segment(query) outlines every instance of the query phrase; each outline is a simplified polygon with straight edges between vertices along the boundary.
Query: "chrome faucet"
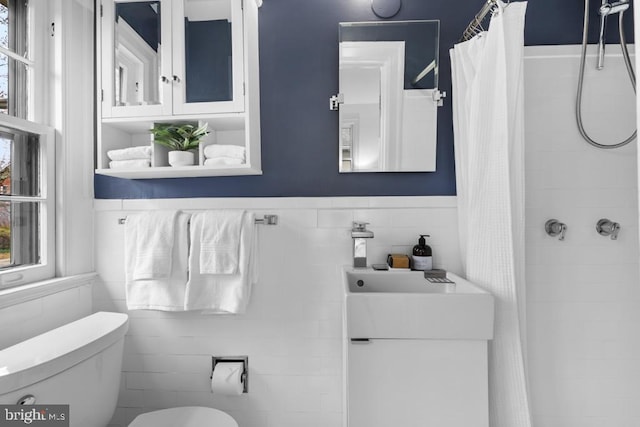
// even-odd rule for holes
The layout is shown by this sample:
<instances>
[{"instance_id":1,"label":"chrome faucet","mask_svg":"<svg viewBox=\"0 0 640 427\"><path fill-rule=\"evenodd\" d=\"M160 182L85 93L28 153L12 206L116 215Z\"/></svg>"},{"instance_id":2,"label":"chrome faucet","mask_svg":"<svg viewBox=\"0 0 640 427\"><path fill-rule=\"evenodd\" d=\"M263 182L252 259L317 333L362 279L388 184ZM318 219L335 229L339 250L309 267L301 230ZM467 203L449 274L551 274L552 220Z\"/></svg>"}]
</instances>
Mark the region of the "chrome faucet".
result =
<instances>
[{"instance_id":1,"label":"chrome faucet","mask_svg":"<svg viewBox=\"0 0 640 427\"><path fill-rule=\"evenodd\" d=\"M370 223L353 221L352 226L351 234L353 241L353 266L357 268L363 268L367 266L366 239L374 238L374 233L365 227Z\"/></svg>"}]
</instances>

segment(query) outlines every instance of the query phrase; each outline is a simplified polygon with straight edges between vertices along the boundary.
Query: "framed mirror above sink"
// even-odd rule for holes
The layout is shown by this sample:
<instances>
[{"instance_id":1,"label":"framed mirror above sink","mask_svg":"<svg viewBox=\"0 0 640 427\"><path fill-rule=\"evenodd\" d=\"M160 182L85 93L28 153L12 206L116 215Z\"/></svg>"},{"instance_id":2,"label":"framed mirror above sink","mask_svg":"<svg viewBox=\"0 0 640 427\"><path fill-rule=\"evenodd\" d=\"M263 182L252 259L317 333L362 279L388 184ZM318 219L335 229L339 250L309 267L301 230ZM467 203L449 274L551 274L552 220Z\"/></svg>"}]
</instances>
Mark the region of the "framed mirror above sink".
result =
<instances>
[{"instance_id":1,"label":"framed mirror above sink","mask_svg":"<svg viewBox=\"0 0 640 427\"><path fill-rule=\"evenodd\" d=\"M420 21L353 22L339 23L339 94L332 99L332 108L339 109L339 172L427 172L436 171L437 107L441 105L444 95L438 89L439 20L424 20Z\"/></svg>"}]
</instances>

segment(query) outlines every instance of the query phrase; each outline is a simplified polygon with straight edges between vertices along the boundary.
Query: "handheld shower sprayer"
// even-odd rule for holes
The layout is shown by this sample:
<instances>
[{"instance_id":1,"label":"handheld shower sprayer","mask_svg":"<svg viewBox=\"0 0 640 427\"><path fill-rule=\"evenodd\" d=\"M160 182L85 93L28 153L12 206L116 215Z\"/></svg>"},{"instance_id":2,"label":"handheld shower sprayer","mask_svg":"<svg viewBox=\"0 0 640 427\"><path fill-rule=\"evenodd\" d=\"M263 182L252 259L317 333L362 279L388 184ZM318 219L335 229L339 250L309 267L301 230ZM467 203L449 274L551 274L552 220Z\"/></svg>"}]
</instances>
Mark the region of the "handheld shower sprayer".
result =
<instances>
[{"instance_id":1,"label":"handheld shower sprayer","mask_svg":"<svg viewBox=\"0 0 640 427\"><path fill-rule=\"evenodd\" d=\"M608 16L618 13L621 15L629 8L629 0L621 0L610 4L607 0L602 0L602 4L598 11L600 18L600 26L598 48L598 56L597 69L600 70L604 68L605 46L605 38L606 24Z\"/></svg>"},{"instance_id":2,"label":"handheld shower sprayer","mask_svg":"<svg viewBox=\"0 0 640 427\"><path fill-rule=\"evenodd\" d=\"M597 69L601 70L604 66L605 46L605 31L606 21L608 16L617 13L619 18L618 26L620 43L622 54L633 89L635 94L636 88L636 80L625 38L623 24L624 13L629 7L629 0L621 0L610 3L606 0L602 0L602 4L599 9L600 19L600 35L598 47ZM628 144L636 138L638 130L634 130L630 136L624 140L613 144L603 144L593 139L587 132L584 126L582 115L582 98L585 73L588 39L589 9L589 4L590 0L584 0L584 13L582 46L575 107L576 119L579 131L583 138L591 145L597 148L606 149L614 149L622 147Z\"/></svg>"}]
</instances>

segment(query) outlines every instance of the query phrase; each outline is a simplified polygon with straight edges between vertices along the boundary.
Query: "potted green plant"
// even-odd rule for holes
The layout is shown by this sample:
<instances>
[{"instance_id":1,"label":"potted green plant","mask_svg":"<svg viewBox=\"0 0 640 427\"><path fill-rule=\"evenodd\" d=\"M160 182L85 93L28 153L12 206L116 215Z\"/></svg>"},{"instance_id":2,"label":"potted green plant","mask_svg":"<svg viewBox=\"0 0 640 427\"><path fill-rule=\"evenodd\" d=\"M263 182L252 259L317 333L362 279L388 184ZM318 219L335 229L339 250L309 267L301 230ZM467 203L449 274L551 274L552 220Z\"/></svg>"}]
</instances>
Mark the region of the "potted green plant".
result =
<instances>
[{"instance_id":1,"label":"potted green plant","mask_svg":"<svg viewBox=\"0 0 640 427\"><path fill-rule=\"evenodd\" d=\"M154 142L170 149L168 156L168 161L171 166L186 166L193 165L195 161L195 156L192 150L198 147L202 138L209 133L207 129L208 125L207 123L201 126L187 123L183 124L161 123L156 123L150 131L154 137Z\"/></svg>"}]
</instances>

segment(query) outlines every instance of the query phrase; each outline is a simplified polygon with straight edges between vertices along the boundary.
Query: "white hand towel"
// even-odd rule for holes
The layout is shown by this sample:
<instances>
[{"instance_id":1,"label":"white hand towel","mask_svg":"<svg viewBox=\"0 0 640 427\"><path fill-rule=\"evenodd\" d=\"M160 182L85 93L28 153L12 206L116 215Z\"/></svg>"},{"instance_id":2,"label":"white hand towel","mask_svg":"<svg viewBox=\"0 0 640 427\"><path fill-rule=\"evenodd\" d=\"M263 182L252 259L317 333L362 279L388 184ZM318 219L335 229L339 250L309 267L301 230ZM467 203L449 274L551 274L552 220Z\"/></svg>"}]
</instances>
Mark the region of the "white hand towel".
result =
<instances>
[{"instance_id":1,"label":"white hand towel","mask_svg":"<svg viewBox=\"0 0 640 427\"><path fill-rule=\"evenodd\" d=\"M135 159L131 160L111 161L108 166L112 169L128 169L143 168L150 167L150 160L140 159Z\"/></svg>"},{"instance_id":2,"label":"white hand towel","mask_svg":"<svg viewBox=\"0 0 640 427\"><path fill-rule=\"evenodd\" d=\"M188 241L189 236L188 225L190 215L180 212L177 216L173 239L174 243L171 262L171 272L170 277L146 280L134 280L133 275L136 262L135 254L137 250L138 235L139 229L130 225L131 215L127 220L125 240L125 263L126 295L127 309L132 310L144 310L184 311L185 292L188 275L188 252L189 248Z\"/></svg>"},{"instance_id":3,"label":"white hand towel","mask_svg":"<svg viewBox=\"0 0 640 427\"><path fill-rule=\"evenodd\" d=\"M194 215L194 219L200 222L201 226L200 241L200 255L199 260L200 266L199 270L201 274L234 274L238 273L239 251L242 222L245 212L243 211L210 211L199 213Z\"/></svg>"},{"instance_id":4,"label":"white hand towel","mask_svg":"<svg viewBox=\"0 0 640 427\"><path fill-rule=\"evenodd\" d=\"M146 280L170 277L172 269L172 252L174 244L174 239L177 211L154 211L136 215L132 215L126 220L127 229L135 228L137 232L137 238L135 243L134 264L132 275L132 280Z\"/></svg>"},{"instance_id":5,"label":"white hand towel","mask_svg":"<svg viewBox=\"0 0 640 427\"><path fill-rule=\"evenodd\" d=\"M202 221L195 219L191 221L191 242L189 260L189 279L186 286L185 303L185 310L200 310L207 314L231 314L244 313L249 302L252 286L256 282L257 272L257 233L254 214L247 212L244 216L241 229L240 250L239 254L238 273L233 275L201 275L199 262L200 256L200 236L202 232Z\"/></svg>"},{"instance_id":6,"label":"white hand towel","mask_svg":"<svg viewBox=\"0 0 640 427\"><path fill-rule=\"evenodd\" d=\"M106 153L110 160L117 161L131 160L138 159L150 159L152 151L151 146L136 146L128 148L114 150L110 150Z\"/></svg>"},{"instance_id":7,"label":"white hand towel","mask_svg":"<svg viewBox=\"0 0 640 427\"><path fill-rule=\"evenodd\" d=\"M231 145L218 144L209 145L204 148L204 154L205 158L227 157L236 158L243 160L245 159L245 148L241 146Z\"/></svg>"},{"instance_id":8,"label":"white hand towel","mask_svg":"<svg viewBox=\"0 0 640 427\"><path fill-rule=\"evenodd\" d=\"M245 163L244 159L235 158L229 157L216 157L214 158L209 158L205 159L204 164L205 165L213 166L214 165L236 165L243 164Z\"/></svg>"}]
</instances>

